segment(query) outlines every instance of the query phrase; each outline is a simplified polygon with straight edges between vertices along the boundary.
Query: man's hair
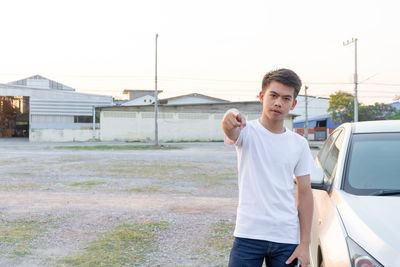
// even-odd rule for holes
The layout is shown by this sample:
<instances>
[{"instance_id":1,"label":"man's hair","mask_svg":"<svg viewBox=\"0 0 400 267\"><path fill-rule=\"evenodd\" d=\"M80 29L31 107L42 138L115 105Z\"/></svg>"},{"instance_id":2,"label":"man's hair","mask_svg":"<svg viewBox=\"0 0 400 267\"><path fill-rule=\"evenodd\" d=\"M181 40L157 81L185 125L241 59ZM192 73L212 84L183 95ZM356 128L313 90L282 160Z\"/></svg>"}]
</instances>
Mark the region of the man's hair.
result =
<instances>
[{"instance_id":1,"label":"man's hair","mask_svg":"<svg viewBox=\"0 0 400 267\"><path fill-rule=\"evenodd\" d=\"M294 88L294 99L296 99L297 95L298 95L302 85L301 81L297 74L293 71L289 69L287 69L281 68L283 69L274 70L267 73L264 77L262 81L262 90L264 93L266 89L270 84L273 81L279 82L287 86Z\"/></svg>"}]
</instances>

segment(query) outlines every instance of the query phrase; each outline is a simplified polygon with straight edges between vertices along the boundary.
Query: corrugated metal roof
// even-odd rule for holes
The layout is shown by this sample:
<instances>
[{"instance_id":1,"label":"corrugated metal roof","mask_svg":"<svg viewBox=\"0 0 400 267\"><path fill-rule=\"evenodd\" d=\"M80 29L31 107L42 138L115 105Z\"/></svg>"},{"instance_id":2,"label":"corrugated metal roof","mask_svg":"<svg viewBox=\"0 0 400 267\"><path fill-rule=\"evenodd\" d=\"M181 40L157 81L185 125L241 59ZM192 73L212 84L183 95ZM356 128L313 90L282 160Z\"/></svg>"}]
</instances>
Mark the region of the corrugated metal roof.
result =
<instances>
[{"instance_id":1,"label":"corrugated metal roof","mask_svg":"<svg viewBox=\"0 0 400 267\"><path fill-rule=\"evenodd\" d=\"M40 75L35 75L30 77L15 81L9 83L7 84L25 86L33 88L42 88L58 90L75 91L75 89L73 88L60 83L44 77Z\"/></svg>"}]
</instances>

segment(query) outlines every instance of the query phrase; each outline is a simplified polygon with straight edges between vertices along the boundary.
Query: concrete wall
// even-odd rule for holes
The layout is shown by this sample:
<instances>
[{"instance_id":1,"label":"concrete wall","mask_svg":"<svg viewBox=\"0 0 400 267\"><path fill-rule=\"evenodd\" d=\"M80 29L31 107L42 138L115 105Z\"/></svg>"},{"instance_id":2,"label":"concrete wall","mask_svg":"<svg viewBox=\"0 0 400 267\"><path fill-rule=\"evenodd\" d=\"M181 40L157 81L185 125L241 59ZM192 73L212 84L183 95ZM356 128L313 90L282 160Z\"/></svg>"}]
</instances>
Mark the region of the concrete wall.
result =
<instances>
[{"instance_id":1,"label":"concrete wall","mask_svg":"<svg viewBox=\"0 0 400 267\"><path fill-rule=\"evenodd\" d=\"M224 134L221 128L221 121L227 106L222 104L218 105L209 104L207 105L196 105L177 108L161 107L162 111L159 112L158 127L159 131L158 135L161 142L173 141L177 142L182 141L204 141L223 140ZM122 141L149 141L154 140L154 130L155 126L154 117L154 113L150 108L152 107L145 108L143 107L135 109L132 106L131 109L119 108L106 108L101 110L100 125L100 141L107 141L117 140ZM259 119L261 112L261 104L257 103L247 108L239 108L243 114L245 114L248 120ZM289 115L285 121L285 126L292 130L292 124L293 116ZM215 106L221 106L219 110Z\"/></svg>"},{"instance_id":2,"label":"concrete wall","mask_svg":"<svg viewBox=\"0 0 400 267\"><path fill-rule=\"evenodd\" d=\"M82 141L86 141L93 140L93 131L90 129L81 130L67 129L32 129L30 133L30 138L29 136L30 141L36 142L40 142L44 141L49 142L61 142ZM96 138L98 141L100 132L97 128L96 133Z\"/></svg>"},{"instance_id":3,"label":"concrete wall","mask_svg":"<svg viewBox=\"0 0 400 267\"><path fill-rule=\"evenodd\" d=\"M159 113L158 125L160 141L195 141L199 140L204 141L223 140L223 133L221 129L221 119L224 114L190 113ZM155 126L154 117L154 113L150 112L136 112L114 111L105 111L101 113L101 128L100 141L118 140L131 141L147 141L154 140L154 130Z\"/></svg>"}]
</instances>

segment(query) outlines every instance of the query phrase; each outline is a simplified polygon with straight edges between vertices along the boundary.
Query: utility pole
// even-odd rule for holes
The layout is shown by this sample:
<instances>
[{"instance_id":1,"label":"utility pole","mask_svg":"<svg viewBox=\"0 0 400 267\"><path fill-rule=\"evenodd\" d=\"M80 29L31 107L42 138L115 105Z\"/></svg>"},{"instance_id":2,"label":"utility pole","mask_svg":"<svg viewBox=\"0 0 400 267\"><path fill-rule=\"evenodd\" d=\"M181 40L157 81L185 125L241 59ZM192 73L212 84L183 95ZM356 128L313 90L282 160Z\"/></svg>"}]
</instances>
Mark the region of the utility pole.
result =
<instances>
[{"instance_id":1,"label":"utility pole","mask_svg":"<svg viewBox=\"0 0 400 267\"><path fill-rule=\"evenodd\" d=\"M159 145L158 138L158 97L157 78L157 46L158 34L156 34L155 41L155 146L157 146Z\"/></svg>"},{"instance_id":2,"label":"utility pole","mask_svg":"<svg viewBox=\"0 0 400 267\"><path fill-rule=\"evenodd\" d=\"M354 98L354 122L357 122L358 120L358 89L357 91L358 84L357 65L357 43L358 39L353 37L351 41L347 40L346 42L343 42L343 46L346 46L352 43L356 44L355 45L355 68L354 79L355 89Z\"/></svg>"},{"instance_id":3,"label":"utility pole","mask_svg":"<svg viewBox=\"0 0 400 267\"><path fill-rule=\"evenodd\" d=\"M308 86L305 86L305 137L308 141L308 97L307 92Z\"/></svg>"},{"instance_id":4,"label":"utility pole","mask_svg":"<svg viewBox=\"0 0 400 267\"><path fill-rule=\"evenodd\" d=\"M97 139L96 138L96 107L94 106L93 105L92 110L92 136L93 140Z\"/></svg>"}]
</instances>

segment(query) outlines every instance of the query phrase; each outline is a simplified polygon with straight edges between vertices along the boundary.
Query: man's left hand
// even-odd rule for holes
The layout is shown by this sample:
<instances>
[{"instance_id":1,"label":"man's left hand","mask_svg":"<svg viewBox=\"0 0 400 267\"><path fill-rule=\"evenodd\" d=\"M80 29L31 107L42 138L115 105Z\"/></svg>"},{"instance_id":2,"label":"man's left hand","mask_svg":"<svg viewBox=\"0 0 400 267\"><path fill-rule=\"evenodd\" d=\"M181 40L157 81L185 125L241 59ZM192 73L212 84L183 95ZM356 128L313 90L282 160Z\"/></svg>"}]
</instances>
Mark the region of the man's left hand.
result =
<instances>
[{"instance_id":1,"label":"man's left hand","mask_svg":"<svg viewBox=\"0 0 400 267\"><path fill-rule=\"evenodd\" d=\"M301 267L306 267L308 266L310 262L309 255L309 245L307 244L299 244L293 253L286 262L286 264L288 264L292 263L292 261L296 259L296 258L301 261Z\"/></svg>"}]
</instances>

